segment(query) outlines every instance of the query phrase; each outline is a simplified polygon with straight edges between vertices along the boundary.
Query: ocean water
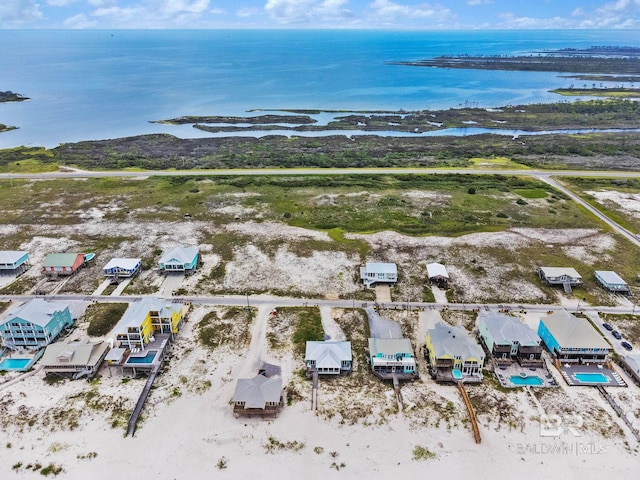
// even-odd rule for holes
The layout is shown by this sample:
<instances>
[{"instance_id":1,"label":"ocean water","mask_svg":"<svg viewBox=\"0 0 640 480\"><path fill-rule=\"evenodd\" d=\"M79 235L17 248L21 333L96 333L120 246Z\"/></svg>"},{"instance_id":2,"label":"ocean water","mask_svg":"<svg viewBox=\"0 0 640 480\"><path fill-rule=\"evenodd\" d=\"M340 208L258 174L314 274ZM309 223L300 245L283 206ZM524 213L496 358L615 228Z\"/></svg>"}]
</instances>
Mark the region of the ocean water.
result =
<instances>
[{"instance_id":1,"label":"ocean water","mask_svg":"<svg viewBox=\"0 0 640 480\"><path fill-rule=\"evenodd\" d=\"M0 148L23 145L54 147L62 143L84 140L113 138L150 133L169 133L181 137L213 136L188 126L157 125L149 122L185 115L255 115L250 109L403 110L454 108L466 105L488 107L567 100L547 91L580 82L551 73L456 70L388 65L386 61L413 60L448 54L514 55L547 49L588 47L592 45L640 46L640 34L629 31L473 31L431 32L413 31L237 30L127 30L102 31L86 30L0 30L0 90L10 90L30 97L31 101L0 104L0 123L16 126L20 129L0 134Z\"/></svg>"}]
</instances>

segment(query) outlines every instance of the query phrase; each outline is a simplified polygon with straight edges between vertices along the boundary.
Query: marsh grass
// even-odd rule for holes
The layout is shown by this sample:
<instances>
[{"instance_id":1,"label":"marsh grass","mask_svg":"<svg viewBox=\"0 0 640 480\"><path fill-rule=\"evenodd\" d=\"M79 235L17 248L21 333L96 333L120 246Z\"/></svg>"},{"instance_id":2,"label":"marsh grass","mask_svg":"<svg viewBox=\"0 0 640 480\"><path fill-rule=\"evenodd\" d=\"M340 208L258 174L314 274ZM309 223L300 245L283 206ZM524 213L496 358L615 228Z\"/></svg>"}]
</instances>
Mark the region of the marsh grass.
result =
<instances>
[{"instance_id":1,"label":"marsh grass","mask_svg":"<svg viewBox=\"0 0 640 480\"><path fill-rule=\"evenodd\" d=\"M89 323L87 330L87 334L91 336L101 336L105 335L111 331L122 317L129 305L128 303L92 303L86 308L84 316L84 321Z\"/></svg>"}]
</instances>

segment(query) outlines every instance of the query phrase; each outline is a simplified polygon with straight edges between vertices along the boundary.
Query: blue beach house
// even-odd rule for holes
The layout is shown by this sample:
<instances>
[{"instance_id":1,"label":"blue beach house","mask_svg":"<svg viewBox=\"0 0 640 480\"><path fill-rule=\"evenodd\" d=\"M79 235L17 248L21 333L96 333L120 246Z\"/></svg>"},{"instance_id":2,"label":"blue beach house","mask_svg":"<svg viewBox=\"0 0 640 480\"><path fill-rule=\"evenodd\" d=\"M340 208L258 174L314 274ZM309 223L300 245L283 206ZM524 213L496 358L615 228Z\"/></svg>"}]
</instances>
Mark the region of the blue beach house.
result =
<instances>
[{"instance_id":1,"label":"blue beach house","mask_svg":"<svg viewBox=\"0 0 640 480\"><path fill-rule=\"evenodd\" d=\"M197 248L187 247L179 245L163 253L159 261L159 267L162 272L176 272L191 273L195 271L198 265L199 256L199 252Z\"/></svg>"},{"instance_id":2,"label":"blue beach house","mask_svg":"<svg viewBox=\"0 0 640 480\"><path fill-rule=\"evenodd\" d=\"M19 275L28 269L30 265L29 262L29 253L24 251L0 251L0 274L14 274Z\"/></svg>"},{"instance_id":3,"label":"blue beach house","mask_svg":"<svg viewBox=\"0 0 640 480\"><path fill-rule=\"evenodd\" d=\"M579 318L563 310L546 316L539 321L538 334L554 358L563 364L603 363L607 362L611 347L598 331L584 318Z\"/></svg>"},{"instance_id":4,"label":"blue beach house","mask_svg":"<svg viewBox=\"0 0 640 480\"><path fill-rule=\"evenodd\" d=\"M70 327L73 322L72 316L68 305L64 303L48 302L37 297L25 304L12 308L0 323L0 336L4 345L10 349L29 348L40 348L46 346L57 338L64 329Z\"/></svg>"}]
</instances>

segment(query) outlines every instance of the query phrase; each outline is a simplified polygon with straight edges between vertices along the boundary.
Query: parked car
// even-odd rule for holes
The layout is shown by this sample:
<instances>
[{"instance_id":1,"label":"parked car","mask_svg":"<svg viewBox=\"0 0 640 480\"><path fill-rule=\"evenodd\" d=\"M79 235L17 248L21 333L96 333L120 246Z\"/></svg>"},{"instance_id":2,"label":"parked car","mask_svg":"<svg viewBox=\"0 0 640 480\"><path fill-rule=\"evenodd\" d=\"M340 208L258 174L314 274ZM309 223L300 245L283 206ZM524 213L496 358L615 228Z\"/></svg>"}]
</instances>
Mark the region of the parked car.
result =
<instances>
[{"instance_id":1,"label":"parked car","mask_svg":"<svg viewBox=\"0 0 640 480\"><path fill-rule=\"evenodd\" d=\"M606 323L603 323L602 325L606 330L611 331L613 330L613 328L610 324Z\"/></svg>"},{"instance_id":2,"label":"parked car","mask_svg":"<svg viewBox=\"0 0 640 480\"><path fill-rule=\"evenodd\" d=\"M629 351L633 349L633 346L629 343L625 341L621 342L622 347Z\"/></svg>"},{"instance_id":3,"label":"parked car","mask_svg":"<svg viewBox=\"0 0 640 480\"><path fill-rule=\"evenodd\" d=\"M619 340L623 337L622 336L617 330L614 330L611 332L614 337Z\"/></svg>"}]
</instances>

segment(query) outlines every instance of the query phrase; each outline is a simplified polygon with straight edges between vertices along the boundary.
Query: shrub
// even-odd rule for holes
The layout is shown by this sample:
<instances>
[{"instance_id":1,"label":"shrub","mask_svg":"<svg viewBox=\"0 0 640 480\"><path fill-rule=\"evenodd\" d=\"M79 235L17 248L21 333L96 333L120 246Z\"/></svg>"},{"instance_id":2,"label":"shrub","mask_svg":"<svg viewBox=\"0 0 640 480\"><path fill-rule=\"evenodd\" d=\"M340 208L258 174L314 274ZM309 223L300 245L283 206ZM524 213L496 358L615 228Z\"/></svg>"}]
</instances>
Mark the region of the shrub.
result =
<instances>
[{"instance_id":1,"label":"shrub","mask_svg":"<svg viewBox=\"0 0 640 480\"><path fill-rule=\"evenodd\" d=\"M475 194L476 194L476 188L472 187L469 187L467 193L472 195Z\"/></svg>"},{"instance_id":2,"label":"shrub","mask_svg":"<svg viewBox=\"0 0 640 480\"><path fill-rule=\"evenodd\" d=\"M89 320L89 326L86 333L91 336L101 336L106 334L111 331L120 319L128 307L128 303L112 303L106 304L94 303L88 307L85 314L85 319Z\"/></svg>"}]
</instances>

